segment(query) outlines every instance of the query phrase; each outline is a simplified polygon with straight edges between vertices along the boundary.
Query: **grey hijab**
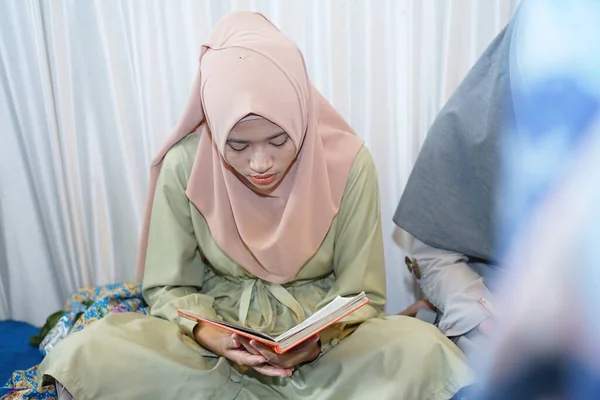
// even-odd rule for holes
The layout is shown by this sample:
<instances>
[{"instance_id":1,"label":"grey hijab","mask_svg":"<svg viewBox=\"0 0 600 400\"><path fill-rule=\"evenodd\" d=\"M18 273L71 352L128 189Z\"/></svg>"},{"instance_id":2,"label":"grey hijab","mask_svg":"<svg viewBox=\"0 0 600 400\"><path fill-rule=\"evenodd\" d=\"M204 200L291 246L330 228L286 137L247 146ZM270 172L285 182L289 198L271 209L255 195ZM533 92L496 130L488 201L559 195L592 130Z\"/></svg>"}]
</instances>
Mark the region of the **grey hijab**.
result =
<instances>
[{"instance_id":1,"label":"grey hijab","mask_svg":"<svg viewBox=\"0 0 600 400\"><path fill-rule=\"evenodd\" d=\"M494 261L495 198L496 182L499 166L499 140L504 130L509 129L514 120L510 90L509 67L510 44L515 19L494 39L440 112L430 129L394 216L394 223L423 242L434 247L457 252L487 262Z\"/></svg>"}]
</instances>

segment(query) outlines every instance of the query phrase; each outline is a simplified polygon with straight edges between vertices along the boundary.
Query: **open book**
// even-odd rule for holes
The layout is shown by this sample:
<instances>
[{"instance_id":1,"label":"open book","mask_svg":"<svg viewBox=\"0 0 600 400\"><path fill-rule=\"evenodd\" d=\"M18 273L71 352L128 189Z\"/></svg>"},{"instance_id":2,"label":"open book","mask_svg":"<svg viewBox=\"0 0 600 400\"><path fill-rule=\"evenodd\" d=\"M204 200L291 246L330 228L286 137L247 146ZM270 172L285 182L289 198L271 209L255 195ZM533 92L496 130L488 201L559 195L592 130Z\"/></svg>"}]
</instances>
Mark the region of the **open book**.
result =
<instances>
[{"instance_id":1,"label":"open book","mask_svg":"<svg viewBox=\"0 0 600 400\"><path fill-rule=\"evenodd\" d=\"M326 306L301 323L293 327L287 331L276 337L272 337L261 332L239 325L209 318L198 316L184 310L178 310L179 314L184 317L194 321L208 323L221 328L272 347L279 354L283 354L358 309L370 302L363 291L359 294L352 297L342 297L338 296Z\"/></svg>"}]
</instances>

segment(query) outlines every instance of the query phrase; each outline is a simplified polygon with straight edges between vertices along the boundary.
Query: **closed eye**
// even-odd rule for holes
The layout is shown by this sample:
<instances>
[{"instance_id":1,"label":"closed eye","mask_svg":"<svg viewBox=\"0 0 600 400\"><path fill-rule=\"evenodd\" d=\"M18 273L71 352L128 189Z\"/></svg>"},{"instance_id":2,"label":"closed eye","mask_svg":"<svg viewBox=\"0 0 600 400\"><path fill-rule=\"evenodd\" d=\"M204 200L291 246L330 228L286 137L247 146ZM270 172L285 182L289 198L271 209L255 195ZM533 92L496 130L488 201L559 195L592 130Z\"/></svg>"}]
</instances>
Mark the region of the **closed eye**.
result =
<instances>
[{"instance_id":1,"label":"closed eye","mask_svg":"<svg viewBox=\"0 0 600 400\"><path fill-rule=\"evenodd\" d=\"M287 134L282 134L270 142L271 145L278 147L282 146L288 141L289 137Z\"/></svg>"},{"instance_id":2,"label":"closed eye","mask_svg":"<svg viewBox=\"0 0 600 400\"><path fill-rule=\"evenodd\" d=\"M230 142L228 142L228 146L233 150L237 152L241 152L247 148L249 146L246 144L238 144Z\"/></svg>"}]
</instances>

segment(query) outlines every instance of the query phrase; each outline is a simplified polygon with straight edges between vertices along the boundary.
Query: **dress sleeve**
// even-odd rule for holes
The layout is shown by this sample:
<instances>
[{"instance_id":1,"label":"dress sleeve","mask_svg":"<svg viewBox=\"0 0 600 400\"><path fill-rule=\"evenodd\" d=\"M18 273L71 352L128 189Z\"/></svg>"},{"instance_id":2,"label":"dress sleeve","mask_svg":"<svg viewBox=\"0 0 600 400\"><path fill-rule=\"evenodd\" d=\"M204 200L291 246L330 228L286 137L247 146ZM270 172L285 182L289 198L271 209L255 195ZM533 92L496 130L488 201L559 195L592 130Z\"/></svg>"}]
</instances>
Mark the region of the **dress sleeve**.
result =
<instances>
[{"instance_id":1,"label":"dress sleeve","mask_svg":"<svg viewBox=\"0 0 600 400\"><path fill-rule=\"evenodd\" d=\"M349 176L336 221L333 265L335 281L330 290L318 308L327 304L337 296L352 296L364 291L371 302L347 317L321 334L322 345L326 346L329 340L343 338L355 328L359 323L382 314L386 299L386 281L380 210L380 201L376 170L371 155L364 147L358 154Z\"/></svg>"},{"instance_id":2,"label":"dress sleeve","mask_svg":"<svg viewBox=\"0 0 600 400\"><path fill-rule=\"evenodd\" d=\"M489 290L485 285L482 277L469 266L467 256L458 253L432 247L415 238L412 251L413 255L418 262L421 273L420 284L427 299L443 313L442 317L438 325L441 331L450 337L462 335L472 330L489 317L484 310L477 301L481 298L488 300L492 298Z\"/></svg>"},{"instance_id":3,"label":"dress sleeve","mask_svg":"<svg viewBox=\"0 0 600 400\"><path fill-rule=\"evenodd\" d=\"M152 315L166 319L180 325L185 334L193 338L193 328L197 323L179 316L177 309L184 309L192 313L216 319L216 314L213 308L213 298L199 292L203 284L206 267L202 260L192 224L190 204L185 192L193 158L179 143L171 149L164 158L157 184L151 215L143 287L143 296L150 306Z\"/></svg>"}]
</instances>

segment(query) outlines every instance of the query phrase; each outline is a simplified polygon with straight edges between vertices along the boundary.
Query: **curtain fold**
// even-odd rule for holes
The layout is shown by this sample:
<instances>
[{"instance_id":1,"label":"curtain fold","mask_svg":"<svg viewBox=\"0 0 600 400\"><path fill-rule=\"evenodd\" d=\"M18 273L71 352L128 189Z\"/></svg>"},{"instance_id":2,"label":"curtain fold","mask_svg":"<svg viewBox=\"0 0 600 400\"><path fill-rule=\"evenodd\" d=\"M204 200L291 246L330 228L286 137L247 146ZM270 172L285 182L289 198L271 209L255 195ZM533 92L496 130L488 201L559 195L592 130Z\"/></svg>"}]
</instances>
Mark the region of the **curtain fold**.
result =
<instances>
[{"instance_id":1,"label":"curtain fold","mask_svg":"<svg viewBox=\"0 0 600 400\"><path fill-rule=\"evenodd\" d=\"M39 324L51 312L61 307L68 293L84 285L132 280L146 193L149 162L172 128L184 106L197 64L200 46L218 19L235 9L260 10L298 43L306 58L311 79L366 141L377 163L381 191L383 224L388 272L389 311L394 313L413 301L417 289L402 262L407 242L395 228L391 218L428 128L436 114L479 55L509 19L517 0L391 0L367 1L315 0L181 0L175 3L165 0L80 1L74 0L0 0L0 319L13 318Z\"/></svg>"}]
</instances>

